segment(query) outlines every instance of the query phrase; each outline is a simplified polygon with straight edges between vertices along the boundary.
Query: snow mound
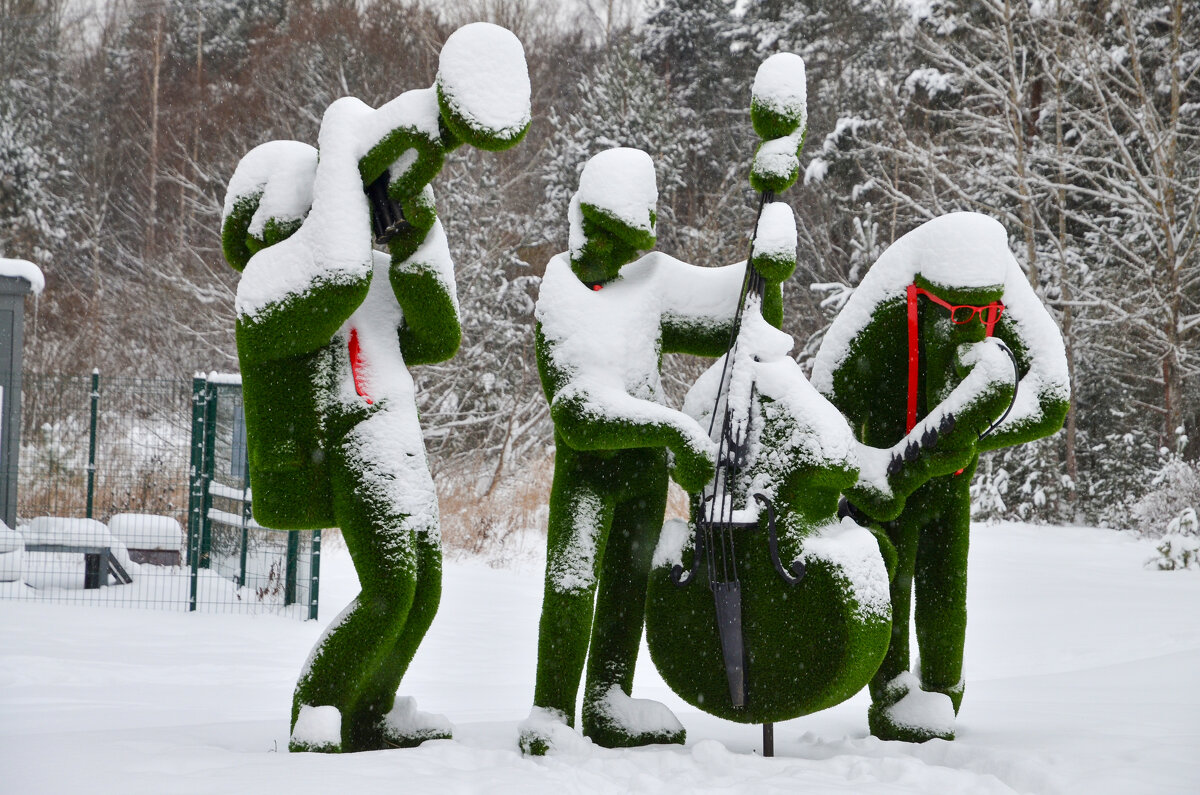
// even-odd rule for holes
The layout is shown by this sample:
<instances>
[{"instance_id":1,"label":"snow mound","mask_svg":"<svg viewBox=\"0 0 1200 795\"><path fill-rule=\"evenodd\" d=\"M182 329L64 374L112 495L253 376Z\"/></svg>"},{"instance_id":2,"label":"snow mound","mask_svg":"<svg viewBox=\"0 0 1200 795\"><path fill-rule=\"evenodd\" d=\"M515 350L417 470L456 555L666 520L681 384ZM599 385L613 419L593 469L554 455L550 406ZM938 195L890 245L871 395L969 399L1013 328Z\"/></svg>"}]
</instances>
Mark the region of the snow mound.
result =
<instances>
[{"instance_id":1,"label":"snow mound","mask_svg":"<svg viewBox=\"0 0 1200 795\"><path fill-rule=\"evenodd\" d=\"M131 549L178 551L183 543L183 531L178 521L171 517L147 514L124 513L115 515L110 518L108 527L111 534Z\"/></svg>"},{"instance_id":2,"label":"snow mound","mask_svg":"<svg viewBox=\"0 0 1200 795\"><path fill-rule=\"evenodd\" d=\"M597 710L615 726L632 736L647 735L676 735L683 732L684 728L676 716L662 703L649 699L639 699L633 698L624 692L619 685L614 684L608 690L596 703Z\"/></svg>"},{"instance_id":3,"label":"snow mound","mask_svg":"<svg viewBox=\"0 0 1200 795\"><path fill-rule=\"evenodd\" d=\"M416 699L412 697L396 697L392 710L384 718L384 726L389 735L406 740L412 740L422 738L447 738L453 735L454 726L444 715L422 712L417 709Z\"/></svg>"},{"instance_id":4,"label":"snow mound","mask_svg":"<svg viewBox=\"0 0 1200 795\"><path fill-rule=\"evenodd\" d=\"M907 688L907 693L898 701L886 709L887 716L896 725L919 732L924 735L937 736L953 736L955 731L955 714L951 698L943 693L923 691L919 679L910 672L904 672L887 684L887 689Z\"/></svg>"},{"instance_id":5,"label":"snow mound","mask_svg":"<svg viewBox=\"0 0 1200 795\"><path fill-rule=\"evenodd\" d=\"M575 756L590 756L595 748L592 742L568 725L565 713L555 709L534 706L531 710L530 715L518 724L519 743L526 753L550 754L559 753Z\"/></svg>"},{"instance_id":6,"label":"snow mound","mask_svg":"<svg viewBox=\"0 0 1200 795\"><path fill-rule=\"evenodd\" d=\"M313 750L341 747L341 712L335 707L302 705L291 735L291 744Z\"/></svg>"}]
</instances>

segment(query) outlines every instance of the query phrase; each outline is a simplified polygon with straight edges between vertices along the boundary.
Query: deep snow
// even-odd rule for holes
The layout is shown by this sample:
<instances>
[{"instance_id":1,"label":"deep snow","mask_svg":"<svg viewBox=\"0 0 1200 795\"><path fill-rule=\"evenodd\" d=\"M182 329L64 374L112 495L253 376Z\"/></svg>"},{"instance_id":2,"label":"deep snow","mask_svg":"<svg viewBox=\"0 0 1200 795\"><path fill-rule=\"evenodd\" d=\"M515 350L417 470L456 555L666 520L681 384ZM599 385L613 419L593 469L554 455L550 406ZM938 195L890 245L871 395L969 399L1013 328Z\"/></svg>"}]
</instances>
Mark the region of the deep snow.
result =
<instances>
[{"instance_id":1,"label":"deep snow","mask_svg":"<svg viewBox=\"0 0 1200 795\"><path fill-rule=\"evenodd\" d=\"M760 758L760 729L717 720L686 706L667 690L643 654L634 694L667 702L689 730L687 746L611 751L582 743L576 752L531 760L517 751L516 726L531 706L542 576L540 561L527 559L502 570L477 561L447 561L442 607L401 688L424 710L445 713L456 726L456 740L431 742L417 749L334 756L285 753L291 692L299 668L319 632L358 589L346 551L326 548L320 621L303 623L280 617L175 613L0 601L0 793L209 793L584 792L1133 793L1198 792L1200 786L1200 578L1195 570L1164 572L1142 567L1154 546L1109 530L1004 524L975 526L970 561L970 622L966 658L967 689L955 742L885 743L866 736L866 694L830 710L776 726L776 758Z\"/></svg>"}]
</instances>

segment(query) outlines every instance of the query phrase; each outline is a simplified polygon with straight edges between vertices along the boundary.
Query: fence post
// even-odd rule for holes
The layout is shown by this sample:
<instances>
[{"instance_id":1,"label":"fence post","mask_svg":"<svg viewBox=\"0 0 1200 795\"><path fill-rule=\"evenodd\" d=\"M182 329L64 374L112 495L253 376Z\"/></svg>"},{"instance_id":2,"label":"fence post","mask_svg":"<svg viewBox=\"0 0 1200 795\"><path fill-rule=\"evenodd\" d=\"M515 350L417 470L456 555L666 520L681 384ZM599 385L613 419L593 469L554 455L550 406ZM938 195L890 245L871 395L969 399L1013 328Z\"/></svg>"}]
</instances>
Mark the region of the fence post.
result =
<instances>
[{"instance_id":1,"label":"fence post","mask_svg":"<svg viewBox=\"0 0 1200 795\"><path fill-rule=\"evenodd\" d=\"M321 530L317 529L313 531L311 550L310 573L310 593L309 620L316 620L318 616L319 582L320 562Z\"/></svg>"},{"instance_id":2,"label":"fence post","mask_svg":"<svg viewBox=\"0 0 1200 795\"><path fill-rule=\"evenodd\" d=\"M296 603L296 595L298 574L299 542L299 534L293 531L287 533L286 569L284 603L286 607Z\"/></svg>"},{"instance_id":3,"label":"fence post","mask_svg":"<svg viewBox=\"0 0 1200 795\"><path fill-rule=\"evenodd\" d=\"M188 540L188 561L190 569L190 586L189 611L195 611L197 606L198 575L200 552L201 521L205 492L202 471L203 466L206 407L206 380L198 375L193 378L192 387L192 426L189 477Z\"/></svg>"},{"instance_id":4,"label":"fence post","mask_svg":"<svg viewBox=\"0 0 1200 795\"><path fill-rule=\"evenodd\" d=\"M100 374L98 368L91 373L90 414L89 446L87 471L86 518L90 519L94 518L94 503L96 460L97 434Z\"/></svg>"},{"instance_id":5,"label":"fence post","mask_svg":"<svg viewBox=\"0 0 1200 795\"><path fill-rule=\"evenodd\" d=\"M211 568L212 526L210 515L212 504L211 484L215 477L215 447L217 416L217 385L206 380L201 480L203 487L203 494L200 521L200 565L205 568Z\"/></svg>"},{"instance_id":6,"label":"fence post","mask_svg":"<svg viewBox=\"0 0 1200 795\"><path fill-rule=\"evenodd\" d=\"M248 458L243 471L243 483L241 521L241 547L239 561L239 572L238 583L239 587L244 587L246 583L246 574L248 550L248 528L252 518L251 494L249 482Z\"/></svg>"}]
</instances>

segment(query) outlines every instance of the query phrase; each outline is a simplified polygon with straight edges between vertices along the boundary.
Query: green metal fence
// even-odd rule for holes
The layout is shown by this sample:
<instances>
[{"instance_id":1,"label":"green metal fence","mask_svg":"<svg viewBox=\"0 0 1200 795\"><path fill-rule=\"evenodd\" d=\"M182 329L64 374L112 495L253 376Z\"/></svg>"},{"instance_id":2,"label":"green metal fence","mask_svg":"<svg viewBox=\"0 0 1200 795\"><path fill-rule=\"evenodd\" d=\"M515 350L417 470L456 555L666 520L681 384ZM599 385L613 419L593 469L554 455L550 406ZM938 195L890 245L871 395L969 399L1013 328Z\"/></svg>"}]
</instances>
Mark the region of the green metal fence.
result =
<instances>
[{"instance_id":1,"label":"green metal fence","mask_svg":"<svg viewBox=\"0 0 1200 795\"><path fill-rule=\"evenodd\" d=\"M106 378L95 372L89 376L25 376L22 404L22 432L18 482L17 530L25 542L22 554L20 565L0 565L0 572L21 572L14 582L0 582L0 597L217 612L272 612L316 619L318 600L320 532L274 532L254 523L247 479L245 433L239 378L215 375L186 380Z\"/></svg>"}]
</instances>

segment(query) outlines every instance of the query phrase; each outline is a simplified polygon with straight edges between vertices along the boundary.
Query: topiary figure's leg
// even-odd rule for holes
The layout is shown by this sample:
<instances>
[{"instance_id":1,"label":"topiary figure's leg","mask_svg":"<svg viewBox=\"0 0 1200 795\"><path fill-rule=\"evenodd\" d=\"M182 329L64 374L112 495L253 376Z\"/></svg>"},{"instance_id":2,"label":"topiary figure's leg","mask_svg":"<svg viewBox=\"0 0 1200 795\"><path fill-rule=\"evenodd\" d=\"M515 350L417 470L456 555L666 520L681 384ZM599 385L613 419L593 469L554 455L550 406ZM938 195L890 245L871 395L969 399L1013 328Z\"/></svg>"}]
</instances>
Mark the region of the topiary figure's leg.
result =
<instances>
[{"instance_id":1,"label":"topiary figure's leg","mask_svg":"<svg viewBox=\"0 0 1200 795\"><path fill-rule=\"evenodd\" d=\"M883 525L889 539L894 547L897 558L895 574L890 583L890 594L892 609L892 626L890 643L885 657L870 684L870 691L874 702L884 701L888 683L904 672L909 670L910 660L910 625L913 582L920 528L920 523L908 510L896 519ZM909 500L908 505L913 505L912 501L923 489L919 489Z\"/></svg>"},{"instance_id":2,"label":"topiary figure's leg","mask_svg":"<svg viewBox=\"0 0 1200 795\"><path fill-rule=\"evenodd\" d=\"M434 566L437 513L436 501L423 456L369 443L401 431L406 419L401 413L378 412L358 425L331 451L330 464L335 516L344 536L362 586L361 594L333 624L314 650L298 684L294 698L293 723L302 705L336 707L341 713L341 751L371 750L395 745L385 731L385 719L392 710L396 690L437 605L440 577L421 578L428 571L440 573L440 565Z\"/></svg>"},{"instance_id":3,"label":"topiary figure's leg","mask_svg":"<svg viewBox=\"0 0 1200 795\"><path fill-rule=\"evenodd\" d=\"M630 698L636 661L643 630L648 575L653 552L665 513L667 484L665 465L650 475L652 490L617 505L601 566L594 621L588 659L583 714L583 733L597 743L607 747L627 747L653 743L684 742L683 726L665 706L648 700Z\"/></svg>"},{"instance_id":4,"label":"topiary figure's leg","mask_svg":"<svg viewBox=\"0 0 1200 795\"><path fill-rule=\"evenodd\" d=\"M920 656L921 683L924 690L943 693L950 696L956 714L963 694L962 667L966 628L967 565L970 515L969 472L964 472L962 476L937 478L929 483L926 492L928 500L922 508L928 510L930 518L923 529L919 540L915 574L916 593L915 620Z\"/></svg>"},{"instance_id":5,"label":"topiary figure's leg","mask_svg":"<svg viewBox=\"0 0 1200 795\"><path fill-rule=\"evenodd\" d=\"M560 445L550 499L545 587L539 631L538 664L534 698L535 710L549 711L553 719L573 726L577 694L588 646L598 565L613 516L613 504L588 480L585 468L573 465L574 457ZM545 753L551 739L533 727L522 730L521 745L528 753Z\"/></svg>"},{"instance_id":6,"label":"topiary figure's leg","mask_svg":"<svg viewBox=\"0 0 1200 795\"><path fill-rule=\"evenodd\" d=\"M883 739L919 742L935 738L954 739L954 717L961 694L961 669L965 622L967 533L969 518L969 487L972 465L963 474L932 479L908 497L902 516L887 525L889 535L900 557L891 588L893 623L891 644L883 664L871 682L872 705L868 715L871 733ZM922 680L908 672L910 620L914 582L916 597L915 621L921 654Z\"/></svg>"}]
</instances>

